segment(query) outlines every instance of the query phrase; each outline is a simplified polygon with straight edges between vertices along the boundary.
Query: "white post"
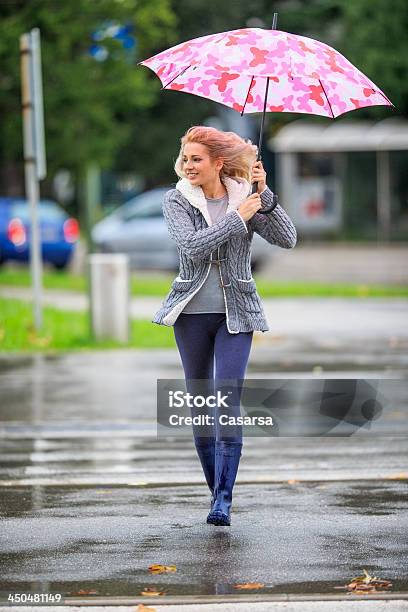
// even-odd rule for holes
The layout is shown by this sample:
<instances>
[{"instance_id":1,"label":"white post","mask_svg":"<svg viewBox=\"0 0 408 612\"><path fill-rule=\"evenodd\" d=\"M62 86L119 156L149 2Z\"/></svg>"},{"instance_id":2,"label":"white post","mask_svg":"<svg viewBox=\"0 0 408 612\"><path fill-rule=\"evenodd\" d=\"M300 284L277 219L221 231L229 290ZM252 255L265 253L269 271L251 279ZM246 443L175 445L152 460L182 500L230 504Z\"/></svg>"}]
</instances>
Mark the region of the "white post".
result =
<instances>
[{"instance_id":1,"label":"white post","mask_svg":"<svg viewBox=\"0 0 408 612\"><path fill-rule=\"evenodd\" d=\"M96 340L115 339L125 343L129 341L130 311L130 288L129 259L127 255L122 254L95 253L88 256L88 267L90 287L91 327L93 336Z\"/></svg>"}]
</instances>

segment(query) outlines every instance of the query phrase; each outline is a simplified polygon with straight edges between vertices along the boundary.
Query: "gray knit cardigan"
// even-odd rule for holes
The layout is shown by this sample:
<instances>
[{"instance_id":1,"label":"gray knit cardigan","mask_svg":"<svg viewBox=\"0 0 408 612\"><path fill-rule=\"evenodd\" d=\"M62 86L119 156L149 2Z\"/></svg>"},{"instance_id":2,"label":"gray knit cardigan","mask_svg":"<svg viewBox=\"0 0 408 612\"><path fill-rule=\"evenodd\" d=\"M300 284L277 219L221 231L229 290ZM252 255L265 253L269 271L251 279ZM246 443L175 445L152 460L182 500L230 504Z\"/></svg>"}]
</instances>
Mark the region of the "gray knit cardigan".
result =
<instances>
[{"instance_id":1,"label":"gray knit cardigan","mask_svg":"<svg viewBox=\"0 0 408 612\"><path fill-rule=\"evenodd\" d=\"M203 190L200 186L193 186L186 178L180 179L175 188L165 193L163 204L163 212L170 235L178 247L180 263L179 274L173 282L170 290L151 322L172 327L185 306L205 282L210 270L210 257L212 252L216 251L226 310L226 319L228 331L232 334L257 330L268 332L269 328L251 271L251 242L255 231L270 244L275 244L283 248L294 248L298 235L290 218L279 203L272 213L265 215L255 214L248 222L244 221L236 209L251 194L251 185L246 180L227 177L222 178L228 194L229 204L225 215L220 221L212 224ZM271 205L273 193L268 187L261 194L262 206Z\"/></svg>"}]
</instances>

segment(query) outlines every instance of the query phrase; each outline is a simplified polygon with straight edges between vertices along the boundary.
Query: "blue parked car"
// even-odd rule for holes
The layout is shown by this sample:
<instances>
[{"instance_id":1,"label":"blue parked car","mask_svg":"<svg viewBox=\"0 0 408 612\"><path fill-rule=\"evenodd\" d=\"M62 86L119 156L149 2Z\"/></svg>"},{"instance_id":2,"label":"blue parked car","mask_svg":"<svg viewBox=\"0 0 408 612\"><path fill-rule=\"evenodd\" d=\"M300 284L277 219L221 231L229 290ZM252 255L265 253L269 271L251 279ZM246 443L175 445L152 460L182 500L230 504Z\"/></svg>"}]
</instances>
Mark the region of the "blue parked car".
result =
<instances>
[{"instance_id":1,"label":"blue parked car","mask_svg":"<svg viewBox=\"0 0 408 612\"><path fill-rule=\"evenodd\" d=\"M38 208L38 214L42 255L43 261L52 264L55 268L62 269L67 266L72 255L79 236L79 225L77 220L71 217L55 202L51 200L40 200ZM29 261L29 250L31 238L31 221L29 205L27 201L23 199L6 197L0 197L0 265L9 260Z\"/></svg>"}]
</instances>

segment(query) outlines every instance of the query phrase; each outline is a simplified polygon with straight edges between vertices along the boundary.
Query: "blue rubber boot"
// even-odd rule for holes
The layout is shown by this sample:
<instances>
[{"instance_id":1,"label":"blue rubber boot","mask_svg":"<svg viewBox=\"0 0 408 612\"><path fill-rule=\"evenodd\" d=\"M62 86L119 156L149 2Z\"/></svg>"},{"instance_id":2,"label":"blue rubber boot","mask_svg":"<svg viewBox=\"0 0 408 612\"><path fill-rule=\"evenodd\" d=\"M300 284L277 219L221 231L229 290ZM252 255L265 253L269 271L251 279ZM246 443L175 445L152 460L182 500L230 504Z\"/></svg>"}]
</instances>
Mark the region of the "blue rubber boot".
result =
<instances>
[{"instance_id":1,"label":"blue rubber boot","mask_svg":"<svg viewBox=\"0 0 408 612\"><path fill-rule=\"evenodd\" d=\"M202 466L206 481L210 490L212 495L211 500L211 508L212 510L215 499L214 494L215 470L215 439L210 440L207 442L195 442L196 450Z\"/></svg>"},{"instance_id":2,"label":"blue rubber boot","mask_svg":"<svg viewBox=\"0 0 408 612\"><path fill-rule=\"evenodd\" d=\"M242 443L238 442L215 441L215 485L214 490L215 502L207 518L207 523L215 525L229 526L231 523L230 515L232 502L232 492L237 473L241 455Z\"/></svg>"}]
</instances>

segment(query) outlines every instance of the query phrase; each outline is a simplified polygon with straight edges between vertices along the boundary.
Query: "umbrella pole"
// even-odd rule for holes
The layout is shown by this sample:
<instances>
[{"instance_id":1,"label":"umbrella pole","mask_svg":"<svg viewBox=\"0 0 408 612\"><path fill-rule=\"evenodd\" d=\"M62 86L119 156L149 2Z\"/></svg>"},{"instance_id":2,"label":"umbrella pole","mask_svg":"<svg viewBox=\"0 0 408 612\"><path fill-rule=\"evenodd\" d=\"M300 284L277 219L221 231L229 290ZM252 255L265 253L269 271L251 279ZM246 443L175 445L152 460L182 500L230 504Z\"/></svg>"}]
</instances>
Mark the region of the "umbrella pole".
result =
<instances>
[{"instance_id":1,"label":"umbrella pole","mask_svg":"<svg viewBox=\"0 0 408 612\"><path fill-rule=\"evenodd\" d=\"M267 82L265 95L263 112L261 124L259 140L258 145L258 150L257 161L261 161L261 151L263 136L264 125L265 121L266 107L268 94L269 84L269 77L267 77Z\"/></svg>"},{"instance_id":2,"label":"umbrella pole","mask_svg":"<svg viewBox=\"0 0 408 612\"><path fill-rule=\"evenodd\" d=\"M258 145L257 161L261 161L262 157L261 156L261 150L262 144L263 134L265 119L267 99L268 95L269 83L269 77L267 77L267 82L264 103L263 113L261 123L260 133ZM258 182L254 182L253 185L252 189L252 193L256 193L258 189Z\"/></svg>"},{"instance_id":3,"label":"umbrella pole","mask_svg":"<svg viewBox=\"0 0 408 612\"><path fill-rule=\"evenodd\" d=\"M259 138L258 147L257 161L261 161L261 151L265 119L269 85L269 77L267 77L267 81L264 101L264 105ZM266 214L272 212L278 203L277 197L273 199L276 200L272 206L262 209L257 213ZM276 29L278 13L274 13L272 27L271 29ZM252 189L252 193L256 193L258 189L258 182L254 182Z\"/></svg>"}]
</instances>

